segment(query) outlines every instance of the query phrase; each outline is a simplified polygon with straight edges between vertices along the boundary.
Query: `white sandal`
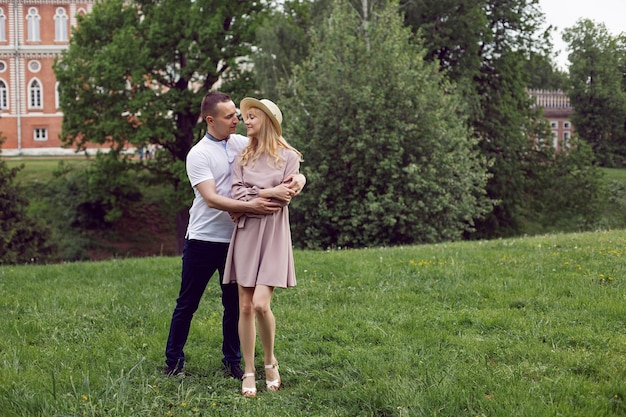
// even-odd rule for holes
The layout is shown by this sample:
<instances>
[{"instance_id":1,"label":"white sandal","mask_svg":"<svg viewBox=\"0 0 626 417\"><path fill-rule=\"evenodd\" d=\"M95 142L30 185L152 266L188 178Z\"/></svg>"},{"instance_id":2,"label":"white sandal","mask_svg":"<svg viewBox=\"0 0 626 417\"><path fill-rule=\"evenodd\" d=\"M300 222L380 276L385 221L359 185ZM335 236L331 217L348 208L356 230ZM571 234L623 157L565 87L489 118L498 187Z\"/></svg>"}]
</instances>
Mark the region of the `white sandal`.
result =
<instances>
[{"instance_id":1,"label":"white sandal","mask_svg":"<svg viewBox=\"0 0 626 417\"><path fill-rule=\"evenodd\" d=\"M255 387L244 387L242 382L242 385L241 394L245 397L250 397L248 398L256 397L257 391L256 386ZM249 377L255 378L255 374L253 373L245 373L242 378L242 381L244 380ZM255 380L255 385L256 385L256 381Z\"/></svg>"},{"instance_id":2,"label":"white sandal","mask_svg":"<svg viewBox=\"0 0 626 417\"><path fill-rule=\"evenodd\" d=\"M280 376L276 379L271 381L266 379L266 387L268 391L277 391L281 388L281 382ZM278 368L279 368L277 363L273 364L265 365L265 369L276 369L277 374L278 372Z\"/></svg>"}]
</instances>

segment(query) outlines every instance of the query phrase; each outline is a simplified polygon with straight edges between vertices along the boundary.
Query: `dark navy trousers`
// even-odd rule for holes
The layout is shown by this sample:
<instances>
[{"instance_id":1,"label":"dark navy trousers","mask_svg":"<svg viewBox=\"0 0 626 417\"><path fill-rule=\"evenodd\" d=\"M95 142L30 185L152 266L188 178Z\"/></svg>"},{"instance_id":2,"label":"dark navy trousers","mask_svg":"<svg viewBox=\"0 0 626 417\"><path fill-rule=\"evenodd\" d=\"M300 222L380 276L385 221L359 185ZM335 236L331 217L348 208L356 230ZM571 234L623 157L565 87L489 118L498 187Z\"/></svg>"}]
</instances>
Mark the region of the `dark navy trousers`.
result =
<instances>
[{"instance_id":1,"label":"dark navy trousers","mask_svg":"<svg viewBox=\"0 0 626 417\"><path fill-rule=\"evenodd\" d=\"M182 260L181 286L172 317L166 348L166 364L173 369L183 369L185 358L183 349L188 337L193 316L197 310L202 296L210 279L217 269L222 293L223 316L222 323L223 342L222 344L223 362L230 364L239 364L241 360L240 342L238 332L239 307L238 302L238 289L236 283L224 285L222 281L229 244L185 239Z\"/></svg>"}]
</instances>

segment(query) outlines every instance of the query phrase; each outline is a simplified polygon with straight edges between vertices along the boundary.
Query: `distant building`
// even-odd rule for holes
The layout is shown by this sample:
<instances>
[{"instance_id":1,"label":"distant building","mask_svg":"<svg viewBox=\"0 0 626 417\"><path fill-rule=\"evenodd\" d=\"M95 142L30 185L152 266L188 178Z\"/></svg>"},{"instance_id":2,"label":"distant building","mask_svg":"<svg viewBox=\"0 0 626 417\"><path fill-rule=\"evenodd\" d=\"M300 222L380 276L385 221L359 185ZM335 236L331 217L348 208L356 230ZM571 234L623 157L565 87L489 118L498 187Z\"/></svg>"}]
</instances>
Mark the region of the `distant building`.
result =
<instances>
[{"instance_id":1,"label":"distant building","mask_svg":"<svg viewBox=\"0 0 626 417\"><path fill-rule=\"evenodd\" d=\"M0 0L0 133L7 139L2 148L2 155L26 154L45 154L74 153L72 149L61 150L60 136L63 115L59 107L59 98L56 79L52 70L54 59L60 56L62 51L68 48L72 27L76 27L78 15L84 15L91 12L95 0L74 1L70 0Z\"/></svg>"},{"instance_id":2,"label":"distant building","mask_svg":"<svg viewBox=\"0 0 626 417\"><path fill-rule=\"evenodd\" d=\"M536 99L536 106L543 108L543 116L549 121L553 135L553 147L558 151L569 148L571 138L574 132L574 128L570 120L570 118L574 110L570 103L569 99L563 91L557 90L529 90L529 94Z\"/></svg>"}]
</instances>

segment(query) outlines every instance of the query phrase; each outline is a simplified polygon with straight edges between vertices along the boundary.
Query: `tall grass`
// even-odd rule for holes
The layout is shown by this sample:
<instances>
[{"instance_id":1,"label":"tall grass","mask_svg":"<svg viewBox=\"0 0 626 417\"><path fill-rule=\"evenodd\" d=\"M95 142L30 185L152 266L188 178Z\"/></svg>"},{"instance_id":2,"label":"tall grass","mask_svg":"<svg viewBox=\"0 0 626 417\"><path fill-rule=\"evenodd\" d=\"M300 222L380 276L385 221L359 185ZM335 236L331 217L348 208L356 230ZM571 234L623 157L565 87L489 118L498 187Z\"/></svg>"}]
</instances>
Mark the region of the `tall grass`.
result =
<instances>
[{"instance_id":1,"label":"tall grass","mask_svg":"<svg viewBox=\"0 0 626 417\"><path fill-rule=\"evenodd\" d=\"M273 304L278 326L276 350L285 387L275 394L264 391L261 359L257 362L259 397L245 400L239 393L240 383L221 374L221 306L216 279L210 283L194 321L186 350L186 376L170 379L161 375L169 321L179 284L180 258L159 257L43 266L0 267L0 333L0 415L9 416L507 416L623 416L626 412L626 233L618 231L488 241L343 251L296 252L297 288L277 291Z\"/></svg>"}]
</instances>

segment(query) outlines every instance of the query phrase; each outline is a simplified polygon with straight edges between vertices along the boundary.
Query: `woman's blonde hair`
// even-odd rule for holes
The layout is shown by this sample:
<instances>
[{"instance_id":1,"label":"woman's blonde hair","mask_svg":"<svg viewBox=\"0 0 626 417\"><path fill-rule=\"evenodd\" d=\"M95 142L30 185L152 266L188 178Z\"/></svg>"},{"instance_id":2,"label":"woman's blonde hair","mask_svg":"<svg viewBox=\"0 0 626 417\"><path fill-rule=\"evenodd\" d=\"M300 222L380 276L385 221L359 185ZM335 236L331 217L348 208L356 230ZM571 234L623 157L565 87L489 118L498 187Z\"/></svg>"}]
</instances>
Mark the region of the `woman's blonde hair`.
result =
<instances>
[{"instance_id":1,"label":"woman's blonde hair","mask_svg":"<svg viewBox=\"0 0 626 417\"><path fill-rule=\"evenodd\" d=\"M241 166L245 166L249 163L253 164L263 153L267 153L269 157L273 158L275 168L282 168L284 161L279 152L280 148L288 149L294 151L302 162L302 154L285 140L282 135L278 134L274 126L267 115L260 109L256 107L252 107L248 110L257 117L261 119L261 123L258 135L249 138L249 143L244 149L240 157L240 162Z\"/></svg>"}]
</instances>

